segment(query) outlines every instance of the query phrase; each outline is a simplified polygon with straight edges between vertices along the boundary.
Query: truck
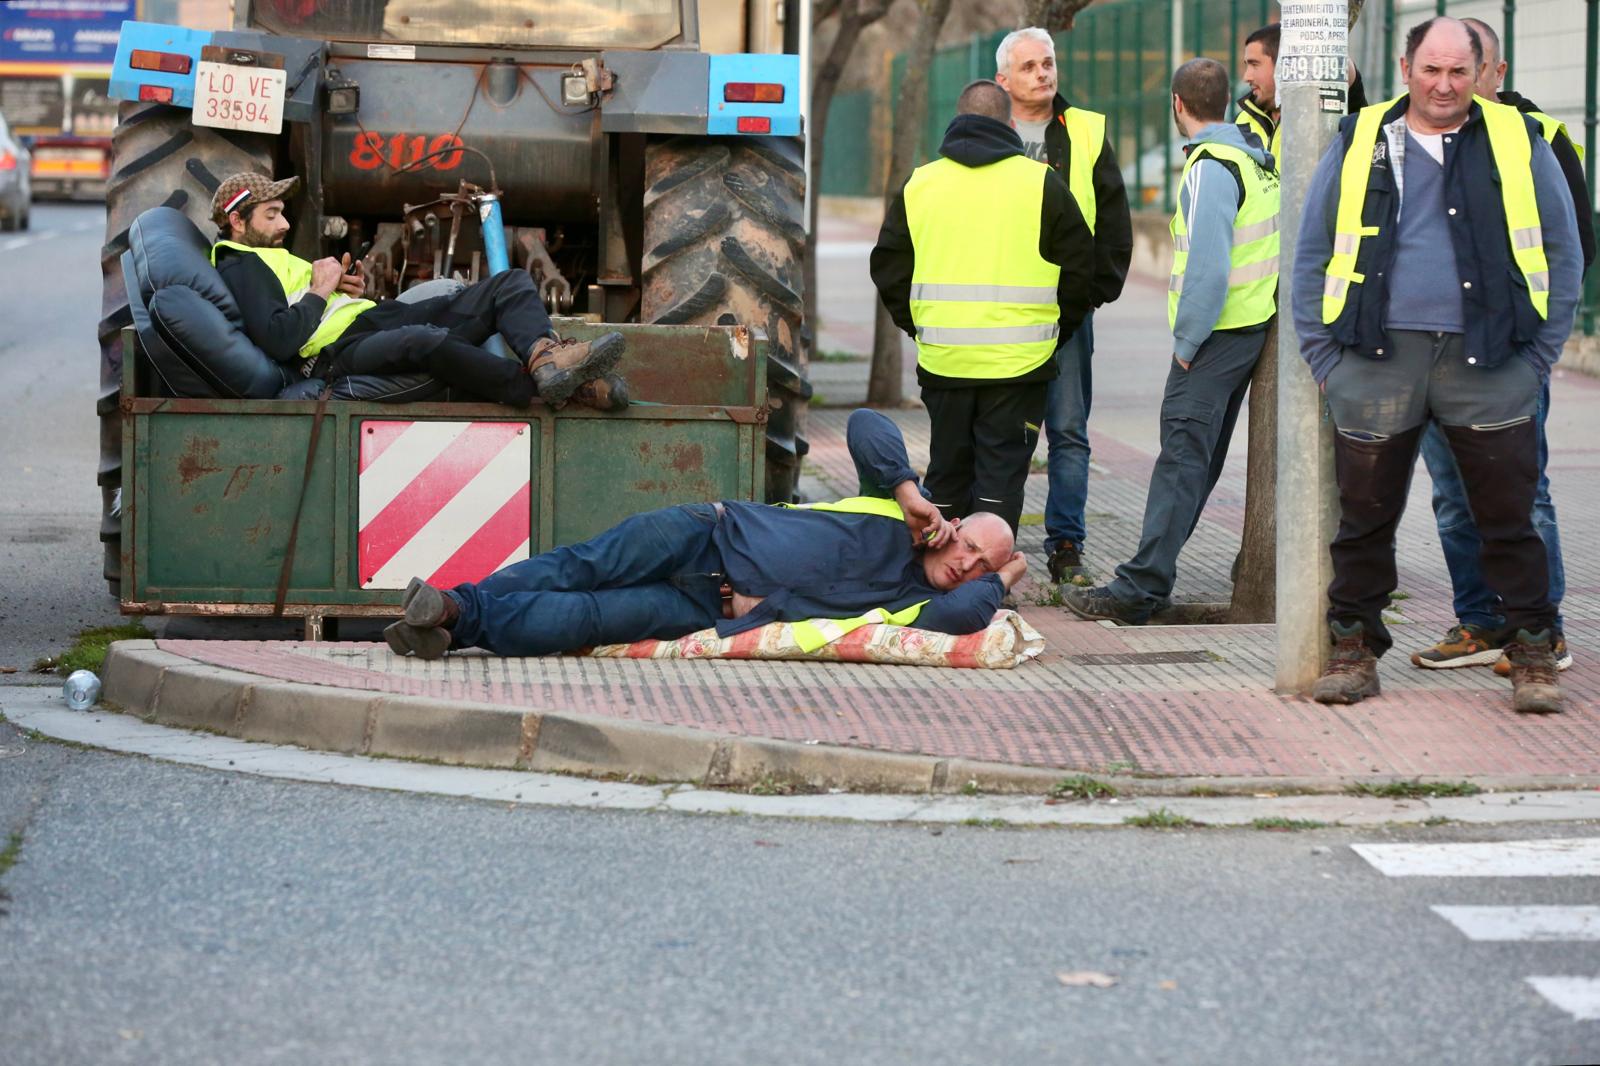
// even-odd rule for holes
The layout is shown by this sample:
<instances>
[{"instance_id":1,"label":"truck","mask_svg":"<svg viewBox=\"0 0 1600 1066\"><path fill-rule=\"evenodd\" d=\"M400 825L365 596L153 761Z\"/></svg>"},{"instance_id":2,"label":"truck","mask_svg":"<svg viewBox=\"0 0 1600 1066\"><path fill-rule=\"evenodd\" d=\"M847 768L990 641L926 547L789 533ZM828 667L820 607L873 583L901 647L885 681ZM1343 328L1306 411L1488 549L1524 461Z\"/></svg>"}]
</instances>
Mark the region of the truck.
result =
<instances>
[{"instance_id":1,"label":"truck","mask_svg":"<svg viewBox=\"0 0 1600 1066\"><path fill-rule=\"evenodd\" d=\"M104 195L109 172L116 103L108 96L108 82L121 24L139 13L136 0L17 0L0 7L0 114L5 114L14 134L22 136L31 148L31 180L34 196L97 200Z\"/></svg>"},{"instance_id":2,"label":"truck","mask_svg":"<svg viewBox=\"0 0 1600 1066\"><path fill-rule=\"evenodd\" d=\"M226 176L244 170L301 177L304 193L290 200L290 250L307 259L347 252L364 263L378 299L444 277L470 283L506 266L531 272L564 333L624 325L636 403L604 432L580 413L539 411L521 419L534 443L528 551L585 536L639 508L724 495L793 501L806 444L802 430L807 396L801 290L805 181L797 0L236 0L234 29L215 33L140 21L123 24L108 93L120 103L107 193L99 398L105 575L126 613L286 614L315 619L396 612L399 593L364 571L359 509L362 440L395 419L505 421L507 413L449 404L343 405L337 417L327 494L306 504L305 521L331 539L325 570L272 596L269 548L251 581L236 581L237 549L194 570L194 551L254 528L254 510L266 507L281 539L293 493L284 486L241 502L224 486L198 504L180 452L197 441L299 476L310 410L306 403L161 396L138 366L124 256L135 220L156 205L180 210L209 234L211 195ZM251 437L263 413L300 421ZM214 450L199 468L227 469ZM594 450L580 461L566 436Z\"/></svg>"}]
</instances>

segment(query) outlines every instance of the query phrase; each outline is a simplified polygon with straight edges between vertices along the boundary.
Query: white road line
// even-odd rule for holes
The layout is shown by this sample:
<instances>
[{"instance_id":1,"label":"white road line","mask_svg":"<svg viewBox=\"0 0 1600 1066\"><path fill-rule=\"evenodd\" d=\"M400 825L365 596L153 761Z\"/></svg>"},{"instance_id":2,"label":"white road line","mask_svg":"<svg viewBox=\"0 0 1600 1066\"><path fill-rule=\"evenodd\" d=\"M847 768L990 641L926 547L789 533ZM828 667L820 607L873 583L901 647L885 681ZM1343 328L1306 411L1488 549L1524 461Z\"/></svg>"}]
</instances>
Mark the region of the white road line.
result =
<instances>
[{"instance_id":1,"label":"white road line","mask_svg":"<svg viewBox=\"0 0 1600 1066\"><path fill-rule=\"evenodd\" d=\"M1351 849L1388 877L1420 876L1431 877L1547 877L1600 876L1600 838L1569 838L1485 843L1420 844L1355 844Z\"/></svg>"},{"instance_id":2,"label":"white road line","mask_svg":"<svg viewBox=\"0 0 1600 1066\"><path fill-rule=\"evenodd\" d=\"M869 241L819 241L817 248L818 259L858 258L867 256L875 246L875 242Z\"/></svg>"},{"instance_id":3,"label":"white road line","mask_svg":"<svg viewBox=\"0 0 1600 1066\"><path fill-rule=\"evenodd\" d=\"M1600 978L1565 976L1530 976L1526 980L1551 1004L1572 1015L1576 1021L1600 1021Z\"/></svg>"},{"instance_id":4,"label":"white road line","mask_svg":"<svg viewBox=\"0 0 1600 1066\"><path fill-rule=\"evenodd\" d=\"M44 241L49 234L33 234L25 237L15 238L0 243L0 253L17 250L32 244Z\"/></svg>"},{"instance_id":5,"label":"white road line","mask_svg":"<svg viewBox=\"0 0 1600 1066\"><path fill-rule=\"evenodd\" d=\"M1453 924L1470 939L1476 941L1600 941L1600 906L1530 906L1432 906L1432 910Z\"/></svg>"}]
</instances>

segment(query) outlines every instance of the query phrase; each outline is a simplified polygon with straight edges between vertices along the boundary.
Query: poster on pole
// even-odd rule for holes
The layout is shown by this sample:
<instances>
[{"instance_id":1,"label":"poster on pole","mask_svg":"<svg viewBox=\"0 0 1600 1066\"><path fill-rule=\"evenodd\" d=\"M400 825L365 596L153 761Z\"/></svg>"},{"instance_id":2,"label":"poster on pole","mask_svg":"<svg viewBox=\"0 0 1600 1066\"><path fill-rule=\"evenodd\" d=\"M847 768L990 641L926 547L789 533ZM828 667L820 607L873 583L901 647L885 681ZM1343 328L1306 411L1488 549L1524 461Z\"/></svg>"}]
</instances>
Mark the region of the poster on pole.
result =
<instances>
[{"instance_id":1,"label":"poster on pole","mask_svg":"<svg viewBox=\"0 0 1600 1066\"><path fill-rule=\"evenodd\" d=\"M1279 85L1322 83L1334 87L1320 94L1320 110L1343 114L1345 110L1346 62L1348 47L1348 6L1346 0L1281 0L1281 35L1276 76Z\"/></svg>"}]
</instances>

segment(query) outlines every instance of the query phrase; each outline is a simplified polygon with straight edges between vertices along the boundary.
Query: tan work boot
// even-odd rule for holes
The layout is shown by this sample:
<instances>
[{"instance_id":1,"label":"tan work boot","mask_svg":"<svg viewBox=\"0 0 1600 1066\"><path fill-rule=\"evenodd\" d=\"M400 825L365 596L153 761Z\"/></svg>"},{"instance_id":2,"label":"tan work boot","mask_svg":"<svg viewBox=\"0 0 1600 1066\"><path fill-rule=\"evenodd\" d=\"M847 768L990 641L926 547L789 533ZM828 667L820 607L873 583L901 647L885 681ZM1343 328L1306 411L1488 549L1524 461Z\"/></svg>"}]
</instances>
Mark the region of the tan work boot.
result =
<instances>
[{"instance_id":1,"label":"tan work boot","mask_svg":"<svg viewBox=\"0 0 1600 1066\"><path fill-rule=\"evenodd\" d=\"M1358 622L1346 627L1338 622L1330 622L1330 630L1335 646L1324 674L1314 684L1311 697L1317 702L1325 704L1353 704L1367 697L1379 695L1381 690L1377 673L1377 658L1365 643L1363 626Z\"/></svg>"},{"instance_id":2,"label":"tan work boot","mask_svg":"<svg viewBox=\"0 0 1600 1066\"><path fill-rule=\"evenodd\" d=\"M570 401L603 412L614 412L628 408L630 401L627 381L619 374L612 372L583 383L573 392Z\"/></svg>"},{"instance_id":3,"label":"tan work boot","mask_svg":"<svg viewBox=\"0 0 1600 1066\"><path fill-rule=\"evenodd\" d=\"M609 332L587 343L569 339L561 340L551 337L540 338L531 349L527 365L540 397L553 408L563 405L582 384L601 377L614 369L624 352L625 340L619 332Z\"/></svg>"},{"instance_id":4,"label":"tan work boot","mask_svg":"<svg viewBox=\"0 0 1600 1066\"><path fill-rule=\"evenodd\" d=\"M1546 629L1535 635L1524 629L1519 629L1516 634L1505 646L1506 657L1510 663L1510 674L1513 686L1513 708L1520 713L1546 714L1562 711L1563 695L1557 681L1557 667L1550 630Z\"/></svg>"}]
</instances>

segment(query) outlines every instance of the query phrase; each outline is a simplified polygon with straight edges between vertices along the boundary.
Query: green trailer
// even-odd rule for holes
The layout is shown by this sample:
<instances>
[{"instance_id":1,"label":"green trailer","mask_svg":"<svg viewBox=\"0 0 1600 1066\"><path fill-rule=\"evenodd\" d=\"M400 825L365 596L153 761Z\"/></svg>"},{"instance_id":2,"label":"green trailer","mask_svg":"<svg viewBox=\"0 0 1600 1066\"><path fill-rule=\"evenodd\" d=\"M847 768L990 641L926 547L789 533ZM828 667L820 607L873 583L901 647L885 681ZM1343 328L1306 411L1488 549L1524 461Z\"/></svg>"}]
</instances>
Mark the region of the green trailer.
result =
<instances>
[{"instance_id":1,"label":"green trailer","mask_svg":"<svg viewBox=\"0 0 1600 1066\"><path fill-rule=\"evenodd\" d=\"M606 326L629 336L623 366L637 401L622 413L603 414L573 405L559 411L537 404L523 411L491 404L331 402L322 418L315 455L307 459L318 405L313 401L155 398L136 334L125 329L122 388L121 611L136 615L283 616L303 618L308 640L333 635L325 624L340 617L397 616L408 569L446 583L480 578L507 561L587 538L640 511L684 502L765 498L766 392L763 339L741 326ZM579 320L556 320L563 334L588 339L602 328ZM453 460L473 440L489 442L485 450ZM411 434L390 454L380 444L400 433ZM280 594L280 577L292 549L287 582Z\"/></svg>"}]
</instances>

